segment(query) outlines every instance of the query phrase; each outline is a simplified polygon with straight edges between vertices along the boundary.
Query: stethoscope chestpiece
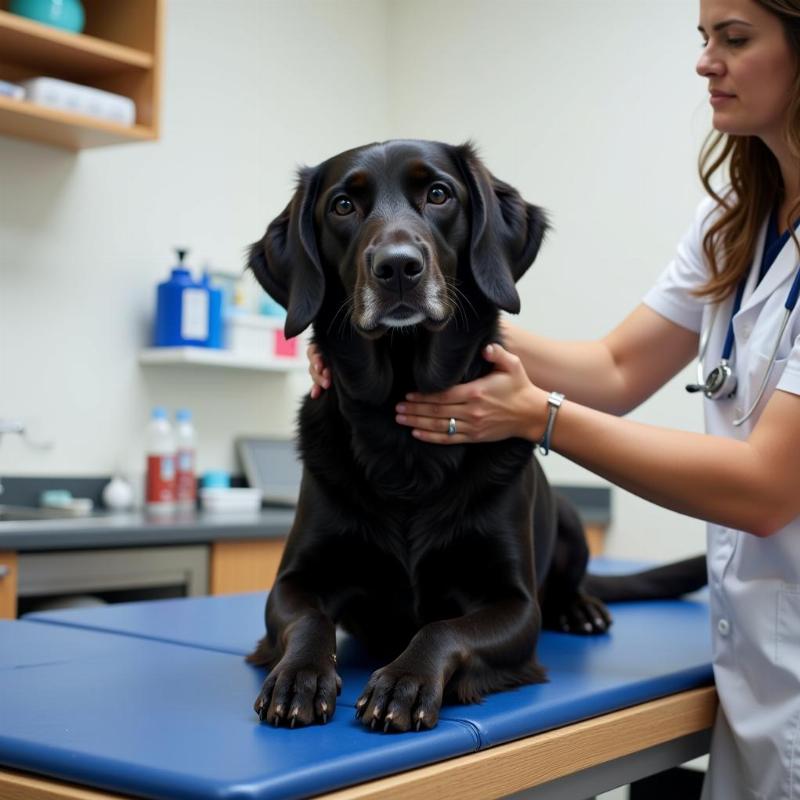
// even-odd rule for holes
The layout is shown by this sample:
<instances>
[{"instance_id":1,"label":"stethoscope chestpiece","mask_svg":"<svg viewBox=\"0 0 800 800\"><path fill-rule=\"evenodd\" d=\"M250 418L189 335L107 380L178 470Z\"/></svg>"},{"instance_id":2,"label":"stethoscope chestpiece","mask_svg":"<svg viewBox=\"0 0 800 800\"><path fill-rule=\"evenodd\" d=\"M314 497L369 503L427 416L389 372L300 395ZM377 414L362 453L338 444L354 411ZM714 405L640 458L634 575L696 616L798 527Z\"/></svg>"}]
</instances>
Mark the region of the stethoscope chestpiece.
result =
<instances>
[{"instance_id":1,"label":"stethoscope chestpiece","mask_svg":"<svg viewBox=\"0 0 800 800\"><path fill-rule=\"evenodd\" d=\"M704 383L690 384L686 385L686 391L691 393L702 391L707 398L714 400L732 397L735 392L737 387L737 380L732 368L726 360L722 360L719 365L710 371Z\"/></svg>"}]
</instances>

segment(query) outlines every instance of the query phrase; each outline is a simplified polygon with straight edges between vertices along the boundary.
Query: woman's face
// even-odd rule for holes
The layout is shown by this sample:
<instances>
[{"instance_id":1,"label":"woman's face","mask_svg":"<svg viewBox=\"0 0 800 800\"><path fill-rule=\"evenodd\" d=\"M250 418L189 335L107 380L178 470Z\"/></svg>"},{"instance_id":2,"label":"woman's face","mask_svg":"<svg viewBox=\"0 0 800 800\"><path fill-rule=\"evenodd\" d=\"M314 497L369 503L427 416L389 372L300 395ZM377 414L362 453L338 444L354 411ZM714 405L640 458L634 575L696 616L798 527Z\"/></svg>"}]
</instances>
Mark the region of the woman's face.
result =
<instances>
[{"instance_id":1,"label":"woman's face","mask_svg":"<svg viewBox=\"0 0 800 800\"><path fill-rule=\"evenodd\" d=\"M796 60L784 35L782 24L779 19L752 0L700 0L700 17L699 28L704 44L696 69L699 75L707 79L713 113L712 123L715 129L727 134L759 136L768 143L781 137L797 68Z\"/></svg>"}]
</instances>

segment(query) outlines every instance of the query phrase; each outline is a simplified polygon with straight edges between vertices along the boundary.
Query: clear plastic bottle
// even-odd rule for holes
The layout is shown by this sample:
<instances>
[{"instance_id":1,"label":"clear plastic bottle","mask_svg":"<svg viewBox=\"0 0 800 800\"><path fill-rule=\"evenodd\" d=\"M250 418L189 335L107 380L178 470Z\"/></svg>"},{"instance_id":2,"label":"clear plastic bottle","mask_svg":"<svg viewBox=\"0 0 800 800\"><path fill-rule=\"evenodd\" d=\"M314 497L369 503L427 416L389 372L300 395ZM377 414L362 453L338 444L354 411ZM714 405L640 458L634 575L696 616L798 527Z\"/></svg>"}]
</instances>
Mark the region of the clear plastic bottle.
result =
<instances>
[{"instance_id":1,"label":"clear plastic bottle","mask_svg":"<svg viewBox=\"0 0 800 800\"><path fill-rule=\"evenodd\" d=\"M176 413L176 451L177 455L176 468L176 498L178 510L194 510L196 506L196 463L197 437L195 428L192 421L192 413L186 409L179 409Z\"/></svg>"},{"instance_id":2,"label":"clear plastic bottle","mask_svg":"<svg viewBox=\"0 0 800 800\"><path fill-rule=\"evenodd\" d=\"M165 513L174 511L176 502L175 438L165 409L159 406L153 409L147 431L147 469L145 498L147 511Z\"/></svg>"}]
</instances>

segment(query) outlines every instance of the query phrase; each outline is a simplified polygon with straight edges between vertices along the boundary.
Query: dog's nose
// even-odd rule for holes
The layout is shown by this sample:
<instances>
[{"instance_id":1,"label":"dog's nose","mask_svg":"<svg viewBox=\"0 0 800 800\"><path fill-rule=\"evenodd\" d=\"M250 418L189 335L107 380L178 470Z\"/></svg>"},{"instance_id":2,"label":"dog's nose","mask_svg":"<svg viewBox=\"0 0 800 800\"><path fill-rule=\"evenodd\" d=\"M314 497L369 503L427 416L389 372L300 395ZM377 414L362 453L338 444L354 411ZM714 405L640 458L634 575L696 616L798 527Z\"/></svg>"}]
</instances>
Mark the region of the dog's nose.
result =
<instances>
[{"instance_id":1,"label":"dog's nose","mask_svg":"<svg viewBox=\"0 0 800 800\"><path fill-rule=\"evenodd\" d=\"M387 244L379 247L373 254L372 267L373 274L378 281L387 288L397 292L409 290L418 284L424 272L424 262L421 251L412 244L403 243L401 244Z\"/></svg>"}]
</instances>

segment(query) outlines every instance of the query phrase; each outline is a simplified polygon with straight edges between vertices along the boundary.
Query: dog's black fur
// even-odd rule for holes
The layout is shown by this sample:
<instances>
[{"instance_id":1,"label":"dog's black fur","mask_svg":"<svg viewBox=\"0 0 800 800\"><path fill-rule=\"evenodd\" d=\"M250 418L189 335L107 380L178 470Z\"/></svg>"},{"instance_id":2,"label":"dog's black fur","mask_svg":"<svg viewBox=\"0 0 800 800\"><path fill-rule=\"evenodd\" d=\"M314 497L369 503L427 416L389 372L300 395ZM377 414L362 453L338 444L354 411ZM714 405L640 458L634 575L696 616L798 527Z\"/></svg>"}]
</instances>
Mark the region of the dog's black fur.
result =
<instances>
[{"instance_id":1,"label":"dog's black fur","mask_svg":"<svg viewBox=\"0 0 800 800\"><path fill-rule=\"evenodd\" d=\"M394 406L410 391L432 392L483 376L489 368L480 350L498 338L498 310L519 311L516 283L536 257L547 227L544 213L486 170L471 147L419 141L391 141L350 150L301 173L294 198L251 249L249 265L264 288L287 309L286 335L294 336L313 323L314 339L333 375L333 386L318 399L304 401L299 417L299 444L304 471L295 521L266 610L267 634L248 661L271 668L255 706L260 718L275 725L325 722L333 714L337 695L335 625L341 625L390 663L373 674L356 706L363 723L398 731L434 727L443 698L472 703L487 693L546 679L535 655L541 624L582 633L603 632L611 622L604 605L581 592L588 553L578 515L550 490L528 440L514 439L492 443L443 446L420 442L394 420Z\"/></svg>"}]
</instances>

